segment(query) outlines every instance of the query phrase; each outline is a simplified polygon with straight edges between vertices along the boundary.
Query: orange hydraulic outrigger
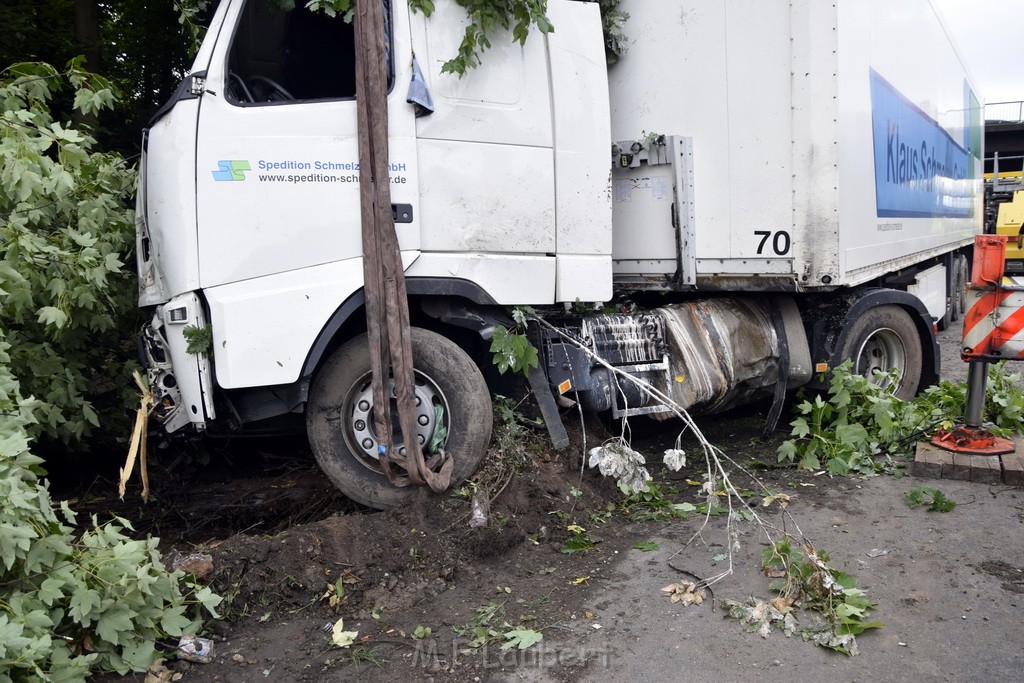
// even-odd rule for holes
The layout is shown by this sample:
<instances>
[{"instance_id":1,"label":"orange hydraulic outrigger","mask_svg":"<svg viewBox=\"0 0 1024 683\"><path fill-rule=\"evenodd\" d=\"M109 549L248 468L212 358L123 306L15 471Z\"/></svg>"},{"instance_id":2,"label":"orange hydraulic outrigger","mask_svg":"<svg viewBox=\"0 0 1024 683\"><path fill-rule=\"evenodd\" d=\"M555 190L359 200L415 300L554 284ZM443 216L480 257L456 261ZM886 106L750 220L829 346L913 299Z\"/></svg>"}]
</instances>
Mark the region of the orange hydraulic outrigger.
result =
<instances>
[{"instance_id":1,"label":"orange hydraulic outrigger","mask_svg":"<svg viewBox=\"0 0 1024 683\"><path fill-rule=\"evenodd\" d=\"M1024 287L1004 277L1007 239L1006 235L981 235L976 237L972 273L967 294L968 311L965 317L961 355L964 361L969 363L966 407L964 421L949 431L939 430L932 439L932 443L944 449L959 453L979 455L994 455L1013 452L1015 447L1012 441L993 435L982 423L988 367L990 362L1004 360L1024 360Z\"/></svg>"}]
</instances>

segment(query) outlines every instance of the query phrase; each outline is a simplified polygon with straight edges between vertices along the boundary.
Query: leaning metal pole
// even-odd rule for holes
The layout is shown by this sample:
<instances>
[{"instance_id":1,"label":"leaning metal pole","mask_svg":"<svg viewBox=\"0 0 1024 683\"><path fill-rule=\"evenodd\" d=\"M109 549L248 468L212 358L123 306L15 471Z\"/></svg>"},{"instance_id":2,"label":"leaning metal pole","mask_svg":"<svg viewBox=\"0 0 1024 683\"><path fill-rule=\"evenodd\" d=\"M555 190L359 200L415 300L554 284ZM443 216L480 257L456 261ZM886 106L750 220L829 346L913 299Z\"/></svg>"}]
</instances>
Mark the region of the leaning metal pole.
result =
<instances>
[{"instance_id":1,"label":"leaning metal pole","mask_svg":"<svg viewBox=\"0 0 1024 683\"><path fill-rule=\"evenodd\" d=\"M967 382L967 391L965 417L965 425L974 428L982 428L982 423L986 389L986 381L989 362L981 360L972 360L969 364Z\"/></svg>"}]
</instances>

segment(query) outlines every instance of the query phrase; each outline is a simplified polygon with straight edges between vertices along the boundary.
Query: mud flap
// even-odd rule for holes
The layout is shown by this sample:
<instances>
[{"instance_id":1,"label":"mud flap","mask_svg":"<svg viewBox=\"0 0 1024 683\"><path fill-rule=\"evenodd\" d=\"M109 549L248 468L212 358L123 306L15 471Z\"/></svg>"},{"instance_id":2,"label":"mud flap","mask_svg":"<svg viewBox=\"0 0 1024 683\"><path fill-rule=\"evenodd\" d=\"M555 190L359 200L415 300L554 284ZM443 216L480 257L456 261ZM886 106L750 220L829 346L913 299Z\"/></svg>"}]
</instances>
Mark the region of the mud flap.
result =
<instances>
[{"instance_id":1,"label":"mud flap","mask_svg":"<svg viewBox=\"0 0 1024 683\"><path fill-rule=\"evenodd\" d=\"M767 438L776 428L784 406L787 388L787 382L782 379L788 377L790 361L788 340L782 315L780 308L773 303L770 307L770 316L771 322L776 331L777 341L777 358L779 378L776 383L771 407L768 413L761 437Z\"/></svg>"},{"instance_id":2,"label":"mud flap","mask_svg":"<svg viewBox=\"0 0 1024 683\"><path fill-rule=\"evenodd\" d=\"M538 366L534 366L529 370L528 379L531 389L538 403L542 417L548 429L555 450L563 450L569 446L569 437L562 421L545 372Z\"/></svg>"}]
</instances>

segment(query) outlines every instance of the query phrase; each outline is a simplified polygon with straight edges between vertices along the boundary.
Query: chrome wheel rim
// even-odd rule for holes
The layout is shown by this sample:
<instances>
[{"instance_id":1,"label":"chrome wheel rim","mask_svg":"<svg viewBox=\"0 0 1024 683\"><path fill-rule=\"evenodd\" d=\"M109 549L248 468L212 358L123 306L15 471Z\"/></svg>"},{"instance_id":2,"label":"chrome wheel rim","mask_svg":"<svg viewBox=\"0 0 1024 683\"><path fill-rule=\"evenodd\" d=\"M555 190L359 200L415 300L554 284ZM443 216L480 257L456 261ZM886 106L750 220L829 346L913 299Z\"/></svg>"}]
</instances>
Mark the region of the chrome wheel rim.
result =
<instances>
[{"instance_id":1,"label":"chrome wheel rim","mask_svg":"<svg viewBox=\"0 0 1024 683\"><path fill-rule=\"evenodd\" d=\"M371 377L369 372L354 385L344 406L345 432L351 451L361 463L372 469L379 471L379 441L374 422L374 401L371 385ZM447 400L437 384L423 373L415 371L415 407L416 437L421 447L426 448L434 435L438 425L436 406L442 406L442 420L446 427L449 413ZM402 440L397 408L394 379L388 383L392 430L392 442L399 456L406 455L406 448Z\"/></svg>"},{"instance_id":2,"label":"chrome wheel rim","mask_svg":"<svg viewBox=\"0 0 1024 683\"><path fill-rule=\"evenodd\" d=\"M879 328L867 337L861 346L856 357L856 372L868 378L871 382L880 386L887 387L892 384L891 371L898 370L897 381L902 380L906 369L907 359L907 352L902 338L893 330L889 328ZM877 375L875 371L883 373L883 376Z\"/></svg>"}]
</instances>

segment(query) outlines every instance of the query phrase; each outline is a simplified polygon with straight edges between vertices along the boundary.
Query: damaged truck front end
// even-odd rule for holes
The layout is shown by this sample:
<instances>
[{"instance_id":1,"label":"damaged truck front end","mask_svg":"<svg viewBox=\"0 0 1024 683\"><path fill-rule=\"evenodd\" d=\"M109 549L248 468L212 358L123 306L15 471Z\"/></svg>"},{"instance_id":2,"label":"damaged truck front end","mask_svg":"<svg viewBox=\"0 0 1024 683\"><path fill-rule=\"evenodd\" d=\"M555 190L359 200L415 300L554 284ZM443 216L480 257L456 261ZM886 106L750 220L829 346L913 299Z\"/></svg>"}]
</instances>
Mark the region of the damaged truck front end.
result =
<instances>
[{"instance_id":1,"label":"damaged truck front end","mask_svg":"<svg viewBox=\"0 0 1024 683\"><path fill-rule=\"evenodd\" d=\"M190 171L194 166L195 124L198 101L192 93L198 81L190 75L168 106L159 113L143 137L139 184L136 200L136 244L139 305L152 313L152 318L140 333L138 340L140 360L146 369L155 404L153 414L167 432L174 432L189 424L202 431L215 416L212 395L212 365L206 353L190 353L185 330L190 329L204 330L208 322L199 293L194 180Z\"/></svg>"},{"instance_id":2,"label":"damaged truck front end","mask_svg":"<svg viewBox=\"0 0 1024 683\"><path fill-rule=\"evenodd\" d=\"M202 431L214 417L212 364L207 353L190 353L185 329L205 330L208 322L200 292L196 189L196 147L200 99L205 91L206 74L213 53L213 41L206 40L200 47L190 72L182 81L170 100L157 111L143 135L138 189L136 199L136 242L139 306L153 315L138 337L140 361L145 365L155 405L153 414L167 432L175 432L190 424ZM218 5L209 25L209 35L217 35L224 22L229 2Z\"/></svg>"},{"instance_id":3,"label":"damaged truck front end","mask_svg":"<svg viewBox=\"0 0 1024 683\"><path fill-rule=\"evenodd\" d=\"M156 307L151 321L142 330L139 337L141 359L147 370L149 386L154 398L154 415L167 432L175 432L190 423L199 431L205 429L206 422L216 417L213 399L212 367L206 353L190 353L185 333L187 329L203 330L207 326L199 298L195 293L188 293Z\"/></svg>"}]
</instances>

